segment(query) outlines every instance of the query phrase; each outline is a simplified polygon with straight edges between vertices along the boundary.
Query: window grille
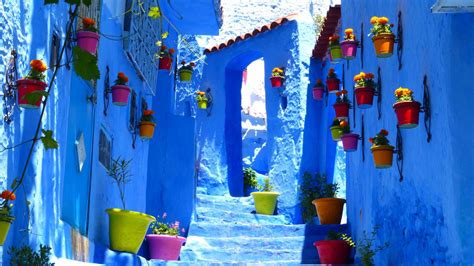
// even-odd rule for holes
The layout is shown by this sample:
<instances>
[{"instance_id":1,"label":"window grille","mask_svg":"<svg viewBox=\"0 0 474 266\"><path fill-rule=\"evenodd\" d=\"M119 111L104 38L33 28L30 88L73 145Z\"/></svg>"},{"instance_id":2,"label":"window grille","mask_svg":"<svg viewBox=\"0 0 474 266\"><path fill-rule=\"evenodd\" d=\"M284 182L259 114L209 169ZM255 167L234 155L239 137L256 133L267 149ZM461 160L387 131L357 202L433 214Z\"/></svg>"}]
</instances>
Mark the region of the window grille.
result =
<instances>
[{"instance_id":1,"label":"window grille","mask_svg":"<svg viewBox=\"0 0 474 266\"><path fill-rule=\"evenodd\" d=\"M109 170L111 166L112 148L112 141L111 137L107 134L103 128L100 129L99 144L99 161L102 166L107 170Z\"/></svg>"}]
</instances>

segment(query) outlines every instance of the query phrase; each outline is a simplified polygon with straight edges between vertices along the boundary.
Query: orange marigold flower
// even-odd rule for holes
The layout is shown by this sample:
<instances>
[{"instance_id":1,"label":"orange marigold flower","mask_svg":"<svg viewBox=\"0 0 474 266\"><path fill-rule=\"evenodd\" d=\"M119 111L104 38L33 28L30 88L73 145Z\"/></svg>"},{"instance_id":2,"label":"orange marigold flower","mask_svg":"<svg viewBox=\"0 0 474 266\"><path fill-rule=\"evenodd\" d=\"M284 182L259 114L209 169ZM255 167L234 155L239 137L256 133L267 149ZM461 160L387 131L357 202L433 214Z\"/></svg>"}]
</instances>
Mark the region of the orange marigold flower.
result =
<instances>
[{"instance_id":1,"label":"orange marigold flower","mask_svg":"<svg viewBox=\"0 0 474 266\"><path fill-rule=\"evenodd\" d=\"M95 25L95 20L91 18L86 18L88 17L82 19L82 21L83 25L87 27L89 27Z\"/></svg>"},{"instance_id":2,"label":"orange marigold flower","mask_svg":"<svg viewBox=\"0 0 474 266\"><path fill-rule=\"evenodd\" d=\"M154 113L154 111L152 110L144 110L143 113L143 115L148 116L155 114Z\"/></svg>"},{"instance_id":3,"label":"orange marigold flower","mask_svg":"<svg viewBox=\"0 0 474 266\"><path fill-rule=\"evenodd\" d=\"M353 33L353 29L352 28L348 28L344 31L346 35L349 35Z\"/></svg>"},{"instance_id":4,"label":"orange marigold flower","mask_svg":"<svg viewBox=\"0 0 474 266\"><path fill-rule=\"evenodd\" d=\"M12 192L8 190L4 190L0 195L0 197L6 200L14 200L16 199L16 195Z\"/></svg>"},{"instance_id":5,"label":"orange marigold flower","mask_svg":"<svg viewBox=\"0 0 474 266\"><path fill-rule=\"evenodd\" d=\"M369 138L369 142L372 143L374 143L374 138L370 137L372 138Z\"/></svg>"},{"instance_id":6,"label":"orange marigold flower","mask_svg":"<svg viewBox=\"0 0 474 266\"><path fill-rule=\"evenodd\" d=\"M400 87L401 88L396 89L395 92L395 96L400 97L403 95L403 91L404 89Z\"/></svg>"},{"instance_id":7,"label":"orange marigold flower","mask_svg":"<svg viewBox=\"0 0 474 266\"><path fill-rule=\"evenodd\" d=\"M195 63L194 62L190 62L189 66L190 65L192 67L196 66L195 65Z\"/></svg>"},{"instance_id":8,"label":"orange marigold flower","mask_svg":"<svg viewBox=\"0 0 474 266\"><path fill-rule=\"evenodd\" d=\"M383 129L380 131L380 135L387 136L388 136L389 132L387 130Z\"/></svg>"},{"instance_id":9,"label":"orange marigold flower","mask_svg":"<svg viewBox=\"0 0 474 266\"><path fill-rule=\"evenodd\" d=\"M334 68L330 68L329 71L329 73L334 73Z\"/></svg>"},{"instance_id":10,"label":"orange marigold flower","mask_svg":"<svg viewBox=\"0 0 474 266\"><path fill-rule=\"evenodd\" d=\"M347 121L343 120L340 122L340 126L343 127L345 127L349 125Z\"/></svg>"},{"instance_id":11,"label":"orange marigold flower","mask_svg":"<svg viewBox=\"0 0 474 266\"><path fill-rule=\"evenodd\" d=\"M386 17L382 17L378 18L378 23L383 24L384 24L388 23L389 19Z\"/></svg>"},{"instance_id":12,"label":"orange marigold flower","mask_svg":"<svg viewBox=\"0 0 474 266\"><path fill-rule=\"evenodd\" d=\"M374 78L374 74L372 73L366 73L365 76L367 79L373 79Z\"/></svg>"},{"instance_id":13,"label":"orange marigold flower","mask_svg":"<svg viewBox=\"0 0 474 266\"><path fill-rule=\"evenodd\" d=\"M356 81L360 80L360 76L359 75L355 75L354 77L354 81Z\"/></svg>"},{"instance_id":14,"label":"orange marigold flower","mask_svg":"<svg viewBox=\"0 0 474 266\"><path fill-rule=\"evenodd\" d=\"M120 80L124 82L128 82L129 80L127 76L122 72L119 72L118 75L117 75Z\"/></svg>"},{"instance_id":15,"label":"orange marigold flower","mask_svg":"<svg viewBox=\"0 0 474 266\"><path fill-rule=\"evenodd\" d=\"M34 59L36 60L32 60L30 63L31 68L40 72L43 72L47 70L47 67L45 63L41 60Z\"/></svg>"},{"instance_id":16,"label":"orange marigold flower","mask_svg":"<svg viewBox=\"0 0 474 266\"><path fill-rule=\"evenodd\" d=\"M343 89L341 92L343 96L344 95L348 93L347 90Z\"/></svg>"},{"instance_id":17,"label":"orange marigold flower","mask_svg":"<svg viewBox=\"0 0 474 266\"><path fill-rule=\"evenodd\" d=\"M336 97L337 95L338 97L342 95L342 92L341 91L337 91L336 93Z\"/></svg>"},{"instance_id":18,"label":"orange marigold flower","mask_svg":"<svg viewBox=\"0 0 474 266\"><path fill-rule=\"evenodd\" d=\"M316 83L322 83L322 80L321 79L317 79Z\"/></svg>"},{"instance_id":19,"label":"orange marigold flower","mask_svg":"<svg viewBox=\"0 0 474 266\"><path fill-rule=\"evenodd\" d=\"M184 65L187 63L183 60L182 62L181 60L181 64Z\"/></svg>"},{"instance_id":20,"label":"orange marigold flower","mask_svg":"<svg viewBox=\"0 0 474 266\"><path fill-rule=\"evenodd\" d=\"M170 54L172 54L176 51L172 48L170 48L169 51Z\"/></svg>"},{"instance_id":21,"label":"orange marigold flower","mask_svg":"<svg viewBox=\"0 0 474 266\"><path fill-rule=\"evenodd\" d=\"M162 46L161 47L161 51L163 51L167 49L168 48L164 45Z\"/></svg>"},{"instance_id":22,"label":"orange marigold flower","mask_svg":"<svg viewBox=\"0 0 474 266\"><path fill-rule=\"evenodd\" d=\"M377 23L379 18L377 16L373 16L370 20L370 23L373 24Z\"/></svg>"}]
</instances>

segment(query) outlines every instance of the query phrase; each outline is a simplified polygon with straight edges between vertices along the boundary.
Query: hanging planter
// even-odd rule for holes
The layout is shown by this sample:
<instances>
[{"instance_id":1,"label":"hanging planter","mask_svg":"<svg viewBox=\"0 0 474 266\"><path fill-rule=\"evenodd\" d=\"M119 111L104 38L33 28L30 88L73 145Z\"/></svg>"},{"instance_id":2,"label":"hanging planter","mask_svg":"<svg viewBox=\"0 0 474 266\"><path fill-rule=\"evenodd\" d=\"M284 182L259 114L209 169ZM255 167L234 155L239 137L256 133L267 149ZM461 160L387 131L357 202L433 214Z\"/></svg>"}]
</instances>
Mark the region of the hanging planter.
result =
<instances>
[{"instance_id":1,"label":"hanging planter","mask_svg":"<svg viewBox=\"0 0 474 266\"><path fill-rule=\"evenodd\" d=\"M197 105L199 109L207 109L208 107L208 105L209 99L204 91L200 91L196 92L197 96L196 97Z\"/></svg>"},{"instance_id":2,"label":"hanging planter","mask_svg":"<svg viewBox=\"0 0 474 266\"><path fill-rule=\"evenodd\" d=\"M370 22L373 26L369 35L373 35L372 39L377 57L382 58L391 57L393 53L393 49L395 40L395 36L392 32L391 28L393 27L393 24L388 24L389 19L385 17L377 17L375 16L371 18Z\"/></svg>"},{"instance_id":3,"label":"hanging planter","mask_svg":"<svg viewBox=\"0 0 474 266\"><path fill-rule=\"evenodd\" d=\"M339 36L335 34L329 37L329 44L330 56L331 62L335 62L340 61L338 60L342 58L342 53L340 44L339 43Z\"/></svg>"},{"instance_id":4,"label":"hanging planter","mask_svg":"<svg viewBox=\"0 0 474 266\"><path fill-rule=\"evenodd\" d=\"M264 184L261 188L261 192L252 192L251 194L254 200L256 212L258 214L272 215L274 214L277 202L277 199L280 194L278 192L274 192L272 191L273 187L270 183L270 180L267 176L264 180Z\"/></svg>"},{"instance_id":5,"label":"hanging planter","mask_svg":"<svg viewBox=\"0 0 474 266\"><path fill-rule=\"evenodd\" d=\"M178 260L179 258L182 245L186 242L186 238L179 236L180 233L184 233L184 229L180 229L179 226L180 223L177 221L168 224L164 223L164 219L168 216L165 212L162 216L163 222L155 221L151 225L152 234L146 235L146 239L148 243L149 249L150 259L156 259L170 261Z\"/></svg>"},{"instance_id":6,"label":"hanging planter","mask_svg":"<svg viewBox=\"0 0 474 266\"><path fill-rule=\"evenodd\" d=\"M352 60L356 57L357 49L359 43L356 39L355 34L354 36L352 27L345 30L344 42L343 40L341 43L342 55L344 59L348 60Z\"/></svg>"},{"instance_id":7,"label":"hanging planter","mask_svg":"<svg viewBox=\"0 0 474 266\"><path fill-rule=\"evenodd\" d=\"M165 70L169 71L171 68L172 63L173 59L173 55L175 52L175 50L173 48L167 49L168 48L164 45L162 45L159 54L159 70Z\"/></svg>"},{"instance_id":8,"label":"hanging planter","mask_svg":"<svg viewBox=\"0 0 474 266\"><path fill-rule=\"evenodd\" d=\"M340 122L341 129L342 127L343 134L341 137L342 142L344 150L344 151L348 152L352 152L357 150L359 135L357 134L351 133L350 127L348 122L344 120Z\"/></svg>"},{"instance_id":9,"label":"hanging planter","mask_svg":"<svg viewBox=\"0 0 474 266\"><path fill-rule=\"evenodd\" d=\"M91 18L83 18L82 21L83 28L76 33L77 45L83 50L88 52L92 54L96 54L100 36L97 32L98 31L96 27L95 26L95 21Z\"/></svg>"},{"instance_id":10,"label":"hanging planter","mask_svg":"<svg viewBox=\"0 0 474 266\"><path fill-rule=\"evenodd\" d=\"M3 246L6 239L12 222L13 222L15 218L11 213L13 205L8 201L12 201L16 199L16 195L11 191L7 190L4 190L0 195L1 200L0 207L0 246Z\"/></svg>"},{"instance_id":11,"label":"hanging planter","mask_svg":"<svg viewBox=\"0 0 474 266\"><path fill-rule=\"evenodd\" d=\"M373 155L374 163L375 163L375 167L379 169L390 168L392 165L393 158L394 148L393 146L389 145L389 140L385 137L389 134L387 130L383 129L373 138L369 138L369 141L374 145L370 148Z\"/></svg>"},{"instance_id":12,"label":"hanging planter","mask_svg":"<svg viewBox=\"0 0 474 266\"><path fill-rule=\"evenodd\" d=\"M119 106L125 106L128 104L128 100L131 89L126 85L129 79L128 78L123 72L119 72L115 81L115 85L111 87L112 97L112 101L114 105Z\"/></svg>"},{"instance_id":13,"label":"hanging planter","mask_svg":"<svg viewBox=\"0 0 474 266\"><path fill-rule=\"evenodd\" d=\"M181 82L190 82L192 78L193 70L193 66L194 68L195 64L194 62L190 62L188 65L184 60L181 63L182 66L178 69L179 79Z\"/></svg>"},{"instance_id":14,"label":"hanging planter","mask_svg":"<svg viewBox=\"0 0 474 266\"><path fill-rule=\"evenodd\" d=\"M328 90L328 93L336 93L339 89L340 80L338 79L336 74L333 68L330 68L328 73L326 81L326 85Z\"/></svg>"},{"instance_id":15,"label":"hanging planter","mask_svg":"<svg viewBox=\"0 0 474 266\"><path fill-rule=\"evenodd\" d=\"M341 140L341 136L343 135L343 131L341 126L340 125L341 121L339 120L340 119L334 118L333 122L330 128L332 139L335 141L337 141Z\"/></svg>"},{"instance_id":16,"label":"hanging planter","mask_svg":"<svg viewBox=\"0 0 474 266\"><path fill-rule=\"evenodd\" d=\"M42 60L33 60L29 63L31 68L25 78L16 81L18 89L18 105L23 108L36 109L40 107L43 98L46 94L45 89L46 91L47 84L43 81L45 80L45 76L44 72L48 69L46 65Z\"/></svg>"},{"instance_id":17,"label":"hanging planter","mask_svg":"<svg viewBox=\"0 0 474 266\"><path fill-rule=\"evenodd\" d=\"M341 119L347 119L349 115L350 103L350 102L347 96L347 91L345 90L341 90L343 91L338 91L336 94L337 98L336 99L336 103L332 105L334 109L336 114L336 118Z\"/></svg>"},{"instance_id":18,"label":"hanging planter","mask_svg":"<svg viewBox=\"0 0 474 266\"><path fill-rule=\"evenodd\" d=\"M285 77L283 68L282 68L277 67L272 70L272 77L270 78L271 82L271 86L274 88L279 88L283 86L283 84Z\"/></svg>"},{"instance_id":19,"label":"hanging planter","mask_svg":"<svg viewBox=\"0 0 474 266\"><path fill-rule=\"evenodd\" d=\"M316 83L312 89L312 93L314 101L315 100L322 100L324 92L324 85L321 80L322 79L318 79Z\"/></svg>"},{"instance_id":20,"label":"hanging planter","mask_svg":"<svg viewBox=\"0 0 474 266\"><path fill-rule=\"evenodd\" d=\"M396 102L393 106L397 116L398 123L398 127L407 129L410 128L414 128L418 126L419 120L419 115L421 107L420 103L414 100L413 96L413 92L409 89L399 87L395 92Z\"/></svg>"},{"instance_id":21,"label":"hanging planter","mask_svg":"<svg viewBox=\"0 0 474 266\"><path fill-rule=\"evenodd\" d=\"M319 257L319 263L324 264L349 264L350 253L351 249L350 245L344 240L322 240L314 242L314 245L317 249Z\"/></svg>"},{"instance_id":22,"label":"hanging planter","mask_svg":"<svg viewBox=\"0 0 474 266\"><path fill-rule=\"evenodd\" d=\"M336 183L332 184L328 182L327 184L323 184L324 192L321 196L321 198L316 199L311 202L316 208L318 218L321 225L326 224L340 224L342 216L343 207L346 201L345 199L335 197L340 186Z\"/></svg>"},{"instance_id":23,"label":"hanging planter","mask_svg":"<svg viewBox=\"0 0 474 266\"><path fill-rule=\"evenodd\" d=\"M152 122L154 121L154 116L153 118L154 111L152 110L144 110L139 125L139 134L141 139L150 139L153 137L156 124L156 123Z\"/></svg>"},{"instance_id":24,"label":"hanging planter","mask_svg":"<svg viewBox=\"0 0 474 266\"><path fill-rule=\"evenodd\" d=\"M375 90L376 84L373 80L375 74L369 73L360 72L358 75L354 76L354 81L356 82L354 91L357 105L359 108L364 109L370 108L373 104L373 99L375 94Z\"/></svg>"}]
</instances>

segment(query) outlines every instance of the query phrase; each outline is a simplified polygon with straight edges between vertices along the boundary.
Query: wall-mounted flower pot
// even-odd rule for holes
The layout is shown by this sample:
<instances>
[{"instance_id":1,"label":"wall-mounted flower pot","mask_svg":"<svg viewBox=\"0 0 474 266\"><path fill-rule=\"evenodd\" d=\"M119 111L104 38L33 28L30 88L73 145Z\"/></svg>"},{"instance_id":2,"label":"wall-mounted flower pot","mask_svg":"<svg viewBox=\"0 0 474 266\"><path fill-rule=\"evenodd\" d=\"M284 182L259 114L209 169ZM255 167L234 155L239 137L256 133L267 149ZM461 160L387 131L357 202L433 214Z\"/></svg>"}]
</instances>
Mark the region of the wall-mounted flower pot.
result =
<instances>
[{"instance_id":1,"label":"wall-mounted flower pot","mask_svg":"<svg viewBox=\"0 0 474 266\"><path fill-rule=\"evenodd\" d=\"M396 113L398 121L398 126L401 128L414 128L418 126L419 120L419 114L421 106L422 105L418 102L414 101L407 102L409 101L406 101L402 102L398 102L393 105L393 107Z\"/></svg>"},{"instance_id":2,"label":"wall-mounted flower pot","mask_svg":"<svg viewBox=\"0 0 474 266\"><path fill-rule=\"evenodd\" d=\"M395 37L393 34L389 33L380 33L372 38L376 54L376 56L380 58L384 58L392 56L393 52Z\"/></svg>"},{"instance_id":3,"label":"wall-mounted flower pot","mask_svg":"<svg viewBox=\"0 0 474 266\"><path fill-rule=\"evenodd\" d=\"M322 100L324 92L324 88L322 87L313 87L312 90L313 99L316 100Z\"/></svg>"},{"instance_id":4,"label":"wall-mounted flower pot","mask_svg":"<svg viewBox=\"0 0 474 266\"><path fill-rule=\"evenodd\" d=\"M140 138L145 139L150 139L153 137L156 124L154 122L148 121L141 121L139 125L139 130Z\"/></svg>"},{"instance_id":5,"label":"wall-mounted flower pot","mask_svg":"<svg viewBox=\"0 0 474 266\"><path fill-rule=\"evenodd\" d=\"M199 109L207 109L208 107L208 102L206 101L198 101L197 104Z\"/></svg>"},{"instance_id":6,"label":"wall-mounted flower pot","mask_svg":"<svg viewBox=\"0 0 474 266\"><path fill-rule=\"evenodd\" d=\"M11 224L13 220L13 218L9 221L0 220L0 246L3 246L8 234L10 227Z\"/></svg>"},{"instance_id":7,"label":"wall-mounted flower pot","mask_svg":"<svg viewBox=\"0 0 474 266\"><path fill-rule=\"evenodd\" d=\"M342 55L341 46L337 45L332 45L334 46L330 46L330 49L331 61L335 61L342 58Z\"/></svg>"},{"instance_id":8,"label":"wall-mounted flower pot","mask_svg":"<svg viewBox=\"0 0 474 266\"><path fill-rule=\"evenodd\" d=\"M143 213L119 209L118 208L106 209L109 216L109 231L110 249L117 251L129 252L136 254L138 251L143 241L151 222L156 221L155 217Z\"/></svg>"},{"instance_id":9,"label":"wall-mounted flower pot","mask_svg":"<svg viewBox=\"0 0 474 266\"><path fill-rule=\"evenodd\" d=\"M127 86L123 85L115 85L111 87L112 97L112 101L114 105L121 106L125 106L128 104L128 100L131 89Z\"/></svg>"},{"instance_id":10,"label":"wall-mounted flower pot","mask_svg":"<svg viewBox=\"0 0 474 266\"><path fill-rule=\"evenodd\" d=\"M179 72L180 81L183 82L190 82L192 78L193 71L192 71L188 69L180 69Z\"/></svg>"},{"instance_id":11,"label":"wall-mounted flower pot","mask_svg":"<svg viewBox=\"0 0 474 266\"><path fill-rule=\"evenodd\" d=\"M326 81L327 86L329 94L330 93L335 93L340 90L339 89L340 80L336 78L328 78Z\"/></svg>"},{"instance_id":12,"label":"wall-mounted flower pot","mask_svg":"<svg viewBox=\"0 0 474 266\"><path fill-rule=\"evenodd\" d=\"M378 146L373 146L370 148L373 155L374 163L376 168L379 169L390 168L392 165L394 149L394 147L389 145L382 145Z\"/></svg>"},{"instance_id":13,"label":"wall-mounted flower pot","mask_svg":"<svg viewBox=\"0 0 474 266\"><path fill-rule=\"evenodd\" d=\"M347 242L343 240L323 240L314 242L314 246L317 248L320 262L322 264L349 264L350 252L351 248Z\"/></svg>"},{"instance_id":14,"label":"wall-mounted flower pot","mask_svg":"<svg viewBox=\"0 0 474 266\"><path fill-rule=\"evenodd\" d=\"M174 260L178 260L183 243L186 241L186 238L180 236L160 235L154 234L150 234L145 236L148 243L149 249L150 259L157 259L169 261Z\"/></svg>"},{"instance_id":15,"label":"wall-mounted flower pot","mask_svg":"<svg viewBox=\"0 0 474 266\"><path fill-rule=\"evenodd\" d=\"M43 91L47 88L47 84L41 81L30 79L19 79L21 80L17 80L18 94L18 102L19 106L25 108L36 109L40 107L43 97L41 97L33 104L31 104L27 101L26 96L28 94L37 91Z\"/></svg>"},{"instance_id":16,"label":"wall-mounted flower pot","mask_svg":"<svg viewBox=\"0 0 474 266\"><path fill-rule=\"evenodd\" d=\"M161 57L159 60L159 69L162 70L168 70L168 72L171 68L172 62L172 58L170 57Z\"/></svg>"},{"instance_id":17,"label":"wall-mounted flower pot","mask_svg":"<svg viewBox=\"0 0 474 266\"><path fill-rule=\"evenodd\" d=\"M88 52L92 54L96 54L100 36L99 35L98 33L90 31L78 31L76 34L77 41L77 45L83 50Z\"/></svg>"},{"instance_id":18,"label":"wall-mounted flower pot","mask_svg":"<svg viewBox=\"0 0 474 266\"><path fill-rule=\"evenodd\" d=\"M343 135L342 134L341 138L344 150L344 151L348 152L352 152L357 150L358 145L359 135L358 134L348 133Z\"/></svg>"},{"instance_id":19,"label":"wall-mounted flower pot","mask_svg":"<svg viewBox=\"0 0 474 266\"><path fill-rule=\"evenodd\" d=\"M354 90L357 106L362 109L366 109L371 107L373 104L373 100L375 92L374 88L368 87L356 87Z\"/></svg>"},{"instance_id":20,"label":"wall-mounted flower pot","mask_svg":"<svg viewBox=\"0 0 474 266\"><path fill-rule=\"evenodd\" d=\"M344 59L350 60L355 58L356 56L358 44L358 43L359 42L355 41L346 40L341 42L342 55Z\"/></svg>"},{"instance_id":21,"label":"wall-mounted flower pot","mask_svg":"<svg viewBox=\"0 0 474 266\"><path fill-rule=\"evenodd\" d=\"M332 137L332 138L334 141L338 141L341 140L341 136L343 135L343 131L341 127L339 126L334 126L330 127L330 129Z\"/></svg>"},{"instance_id":22,"label":"wall-mounted flower pot","mask_svg":"<svg viewBox=\"0 0 474 266\"><path fill-rule=\"evenodd\" d=\"M320 224L340 224L342 216L343 208L346 201L345 199L337 198L319 198L321 199L316 199L311 202L315 205Z\"/></svg>"},{"instance_id":23,"label":"wall-mounted flower pot","mask_svg":"<svg viewBox=\"0 0 474 266\"><path fill-rule=\"evenodd\" d=\"M274 88L278 88L283 86L283 84L284 78L280 77L272 77L270 78L271 82L271 86Z\"/></svg>"},{"instance_id":24,"label":"wall-mounted flower pot","mask_svg":"<svg viewBox=\"0 0 474 266\"><path fill-rule=\"evenodd\" d=\"M350 104L348 103L334 103L333 106L334 109L336 114L336 118L341 119L347 119L349 115Z\"/></svg>"},{"instance_id":25,"label":"wall-mounted flower pot","mask_svg":"<svg viewBox=\"0 0 474 266\"><path fill-rule=\"evenodd\" d=\"M255 205L256 213L258 214L273 215L275 210L276 205L279 194L278 192L252 192L251 194L253 197Z\"/></svg>"}]
</instances>

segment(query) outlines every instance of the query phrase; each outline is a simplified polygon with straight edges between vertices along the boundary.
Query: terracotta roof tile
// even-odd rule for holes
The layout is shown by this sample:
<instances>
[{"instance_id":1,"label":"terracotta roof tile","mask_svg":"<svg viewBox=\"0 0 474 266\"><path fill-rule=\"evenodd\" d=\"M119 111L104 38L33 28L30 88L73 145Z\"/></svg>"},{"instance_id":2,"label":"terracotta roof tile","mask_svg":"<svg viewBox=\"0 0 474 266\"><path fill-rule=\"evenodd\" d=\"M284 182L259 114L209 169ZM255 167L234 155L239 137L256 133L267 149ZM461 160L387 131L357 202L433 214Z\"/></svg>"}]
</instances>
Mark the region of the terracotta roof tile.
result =
<instances>
[{"instance_id":1,"label":"terracotta roof tile","mask_svg":"<svg viewBox=\"0 0 474 266\"><path fill-rule=\"evenodd\" d=\"M253 37L259 34L273 29L292 20L294 20L297 15L298 14L291 14L287 16L276 20L259 28L257 28L251 32L238 36L225 42L210 48L208 48L204 50L204 54L207 54L218 51L227 47L237 42L245 40Z\"/></svg>"},{"instance_id":2,"label":"terracotta roof tile","mask_svg":"<svg viewBox=\"0 0 474 266\"><path fill-rule=\"evenodd\" d=\"M319 59L323 59L327 51L329 44L329 37L335 33L341 16L341 5L337 5L332 7L328 10L325 22L323 28L319 37L313 50L313 57Z\"/></svg>"}]
</instances>

